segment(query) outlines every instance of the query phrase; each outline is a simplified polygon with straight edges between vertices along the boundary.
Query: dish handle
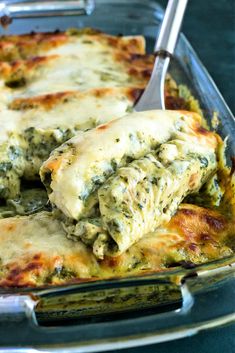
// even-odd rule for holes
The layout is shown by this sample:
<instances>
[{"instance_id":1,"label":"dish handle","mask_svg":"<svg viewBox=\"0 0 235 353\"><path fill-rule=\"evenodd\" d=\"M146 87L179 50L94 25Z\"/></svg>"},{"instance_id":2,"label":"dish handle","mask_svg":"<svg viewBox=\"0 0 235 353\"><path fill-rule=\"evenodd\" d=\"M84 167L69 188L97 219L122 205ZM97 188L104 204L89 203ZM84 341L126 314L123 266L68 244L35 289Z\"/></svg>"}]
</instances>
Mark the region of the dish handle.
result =
<instances>
[{"instance_id":1,"label":"dish handle","mask_svg":"<svg viewBox=\"0 0 235 353\"><path fill-rule=\"evenodd\" d=\"M0 3L0 12L1 22L4 22L4 19L41 17L56 16L79 15L90 15L93 11L95 7L95 0L81 0L69 1L62 0L40 1L33 1L21 0L19 1L4 1Z\"/></svg>"},{"instance_id":2,"label":"dish handle","mask_svg":"<svg viewBox=\"0 0 235 353\"><path fill-rule=\"evenodd\" d=\"M49 349L51 344L58 351L63 349L69 345L69 347L82 347L88 352L134 346L162 342L195 334L199 331L230 323L235 321L235 278L234 272L218 283L208 283L207 290L197 290L198 280L192 277L186 278L180 286L182 297L182 306L178 309L160 314L153 311L149 315L112 321L112 323L106 321L85 323L79 325L45 326L40 326L37 322L35 314L35 308L40 298L27 295L4 295L0 297L0 347L15 347L15 346L40 348L42 344ZM210 282L210 277L206 279Z\"/></svg>"}]
</instances>

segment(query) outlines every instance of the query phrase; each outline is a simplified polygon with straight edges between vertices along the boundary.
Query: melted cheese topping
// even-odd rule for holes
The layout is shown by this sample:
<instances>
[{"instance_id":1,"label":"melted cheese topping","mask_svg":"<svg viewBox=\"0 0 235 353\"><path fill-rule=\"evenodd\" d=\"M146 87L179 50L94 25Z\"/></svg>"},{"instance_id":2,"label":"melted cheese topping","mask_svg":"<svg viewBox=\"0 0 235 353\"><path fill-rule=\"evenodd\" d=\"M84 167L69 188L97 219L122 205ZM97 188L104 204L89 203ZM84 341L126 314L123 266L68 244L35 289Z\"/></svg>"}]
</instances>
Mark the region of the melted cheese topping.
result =
<instances>
[{"instance_id":1,"label":"melted cheese topping","mask_svg":"<svg viewBox=\"0 0 235 353\"><path fill-rule=\"evenodd\" d=\"M42 54L45 56L30 57L24 60L20 60L8 63L6 62L0 62L0 75L2 78L0 84L2 96L1 101L6 101L10 100L14 97L21 96L25 97L58 92L62 92L66 90L85 90L96 87L123 87L144 86L150 76L154 60L153 56L144 55L144 41L143 37L125 37L121 38L102 35L91 35L86 34L79 36L68 36L65 41L61 41L60 45L48 47L45 53L45 47L42 51L38 50L38 54Z\"/></svg>"},{"instance_id":2,"label":"melted cheese topping","mask_svg":"<svg viewBox=\"0 0 235 353\"><path fill-rule=\"evenodd\" d=\"M7 173L0 175L0 180L2 187L0 191L1 197L15 197L19 192L20 182L19 178L23 175L27 178L34 179L37 177L39 169L43 161L48 158L51 151L76 133L77 130L84 130L92 128L99 124L108 122L112 119L125 115L126 111L132 108L136 95L141 91L130 88L118 88L100 89L102 88L84 92L64 92L59 94L42 96L24 99L18 99L12 102L9 109L4 108L1 110L0 163L0 167L14 162L14 166ZM9 149L13 149L17 148L20 154L14 156L14 159L10 158Z\"/></svg>"},{"instance_id":3,"label":"melted cheese topping","mask_svg":"<svg viewBox=\"0 0 235 353\"><path fill-rule=\"evenodd\" d=\"M66 90L86 90L95 87L113 87L117 86L121 87L125 86L134 86L137 82L129 82L129 75L123 70L122 65L114 62L111 58L106 60L101 56L98 60L90 54L90 59L82 57L78 57L73 55L60 57L55 56L47 57L47 62L43 65L37 67L28 81L27 88L21 90L21 96L33 96L41 94L45 94L59 92Z\"/></svg>"},{"instance_id":4,"label":"melted cheese topping","mask_svg":"<svg viewBox=\"0 0 235 353\"><path fill-rule=\"evenodd\" d=\"M66 216L77 219L83 216L86 209L86 201L89 197L110 175L114 173L115 169L126 164L129 157L135 159L143 156L151 150L167 140L180 129L185 132L198 125L200 118L197 114L184 114L183 112L163 111L150 111L146 112L133 113L124 117L86 132L79 134L54 151L49 158L43 165L40 172L41 177L48 188L50 201L58 207Z\"/></svg>"},{"instance_id":5,"label":"melted cheese topping","mask_svg":"<svg viewBox=\"0 0 235 353\"><path fill-rule=\"evenodd\" d=\"M191 151L190 136L187 142L182 145L181 141L171 141L166 144L162 144L157 152L146 155L146 156L131 163L126 167L120 168L115 175L110 177L108 180L98 191L99 206L101 215L101 223L103 227L109 233L105 242L100 235L94 241L93 249L96 256L101 257L106 253L112 256L125 251L133 244L148 233L152 232L165 222L169 221L186 195L197 192L208 178L215 172L217 166L215 153L199 147L196 153ZM115 247L110 240L110 237L115 241ZM184 149L184 154L181 153L180 149Z\"/></svg>"},{"instance_id":6,"label":"melted cheese topping","mask_svg":"<svg viewBox=\"0 0 235 353\"><path fill-rule=\"evenodd\" d=\"M46 130L59 129L57 128L65 129L67 128L80 130L81 129L89 129L100 124L105 123L115 118L122 116L126 113L127 109L133 106L135 90L126 88L110 88L106 89L96 89L88 91L84 93L76 91L72 92L63 92L62 94L42 96L31 99L26 99L16 100L11 103L10 109L1 109L1 131L0 142L6 141L10 134L15 132L20 133L31 127L38 129Z\"/></svg>"},{"instance_id":7,"label":"melted cheese topping","mask_svg":"<svg viewBox=\"0 0 235 353\"><path fill-rule=\"evenodd\" d=\"M186 262L202 263L211 260L231 255L232 251L226 243L229 236L235 233L235 224L231 223L217 212L191 205L182 205L177 213L168 224L142 239L123 254L115 258L106 257L101 261L97 261L90 248L85 246L81 241L74 242L66 238L60 222L49 213L43 212L27 217L16 217L0 220L0 286L36 286L67 283L73 281L79 281L129 275L155 271L162 271Z\"/></svg>"},{"instance_id":8,"label":"melted cheese topping","mask_svg":"<svg viewBox=\"0 0 235 353\"><path fill-rule=\"evenodd\" d=\"M0 44L0 59L5 60L0 63L0 104L2 132L0 138L0 143L3 149L6 141L11 140L11 135L18 140L20 154L24 156L24 160L18 160L17 155L13 167L7 147L4 152L8 159L0 159L0 169L5 167L5 163L10 163L12 170L0 176L0 198L16 197L20 190L20 178L37 179L39 167L53 149L74 135L77 130L89 129L125 114L131 107L150 77L154 59L152 55L145 55L145 39L141 36L114 37L89 29L81 30L70 30L64 33L38 33L27 35L1 37ZM184 100L175 98L176 84L168 77L166 84L166 96L171 99L166 103L174 107L184 106ZM170 92L174 92L174 97L169 96Z\"/></svg>"},{"instance_id":9,"label":"melted cheese topping","mask_svg":"<svg viewBox=\"0 0 235 353\"><path fill-rule=\"evenodd\" d=\"M144 87L151 73L154 58L145 54L145 39L141 36L114 37L89 29L71 30L64 33L40 33L16 36L2 36L0 42L0 72L0 93L1 131L0 142L1 146L0 167L4 172L0 174L0 198L14 198L20 193L20 179L23 175L26 179L37 179L39 167L53 149L74 135L77 130L84 129L89 129L115 118L122 116L130 109L141 90L135 87ZM20 160L15 154L13 163L11 159L11 148L15 149L15 145L9 145L15 141L20 155Z\"/></svg>"},{"instance_id":10,"label":"melted cheese topping","mask_svg":"<svg viewBox=\"0 0 235 353\"><path fill-rule=\"evenodd\" d=\"M32 216L26 217L7 218L0 221L1 229L0 245L2 250L0 255L1 261L1 279L5 276L5 271L7 271L7 265L11 263L11 267L20 267L21 269L18 274L14 274L15 281L22 282L26 281L30 284L35 284L33 273L38 280L40 285L40 277L44 282L47 276L51 275L57 267L59 272L62 267L70 268L70 264L76 259L76 263L71 270L82 278L92 276L92 272L97 273L96 269L97 265L95 260L93 261L94 265L94 269L92 271L92 261L93 257L81 242L76 243L69 241L66 237L60 222L53 218L50 213L43 212ZM11 280L10 275L7 280ZM88 262L91 265L87 266Z\"/></svg>"},{"instance_id":11,"label":"melted cheese topping","mask_svg":"<svg viewBox=\"0 0 235 353\"><path fill-rule=\"evenodd\" d=\"M144 88L151 73L154 57L145 54L144 37L115 37L89 30L74 30L63 33L39 33L27 35L2 37L0 43L0 100L1 122L0 151L0 197L16 196L20 189L20 179L23 174L28 178L34 178L42 162L54 148L75 134L78 129L89 129L121 116L132 106L137 94L132 87ZM201 263L232 254L232 241L235 231L235 224L217 212L190 205L182 205L170 222L142 238L135 244L125 236L116 238L122 249L129 249L116 257L105 255L103 260L97 260L91 249L99 232L105 233L99 217L79 221L75 227L80 228L79 241L74 242L66 237L67 226L50 213L43 212L27 217L15 217L0 220L0 286L36 286L135 274L151 271L160 271L189 261ZM120 174L127 169L129 178L133 179L135 165L141 160L130 162L134 158L144 158L155 147L162 143L158 158L166 168L161 174L162 182L167 179L165 191L158 194L157 201L166 200L166 195L172 185L172 175L179 166L173 161L177 156L177 150L163 143L177 136L182 142L191 140L191 154L213 153L219 141L217 136L202 128L200 118L188 112L159 112L157 117L150 112L104 125L88 133L82 133L57 150L45 164L41 172L50 193L51 200L68 216L76 218L93 212L97 216L97 191L103 182L120 167ZM176 200L181 199L190 183L196 189L203 180L196 163L185 153L179 164L192 164L192 172L187 178L181 168L183 179L177 181ZM227 210L234 196L234 179L227 173L226 178L221 174L224 184L230 179L229 186L224 185L223 207ZM166 87L166 105L172 109L189 108L184 100L176 95L176 85L171 94ZM105 217L112 217L110 205L104 205L107 195L103 202ZM137 214L141 218L150 216L150 212L143 213L139 207ZM113 193L117 185L114 181L118 174L110 178ZM152 227L147 227L143 233L150 231ZM67 92L78 88L80 92ZM106 233L99 240L106 240ZM126 202L130 204L134 200L130 198ZM177 209L171 207L172 214Z\"/></svg>"},{"instance_id":12,"label":"melted cheese topping","mask_svg":"<svg viewBox=\"0 0 235 353\"><path fill-rule=\"evenodd\" d=\"M109 50L113 47L117 48L120 50L132 53L145 54L145 40L143 36L129 36L121 37L113 36L88 28L84 28L82 29L70 29L66 32L48 33L34 33L22 35L18 35L2 36L0 44L0 60L5 61L10 61L20 59L25 59L31 56L39 55L52 54L62 55L63 54L77 54L90 52L97 53L100 51Z\"/></svg>"}]
</instances>

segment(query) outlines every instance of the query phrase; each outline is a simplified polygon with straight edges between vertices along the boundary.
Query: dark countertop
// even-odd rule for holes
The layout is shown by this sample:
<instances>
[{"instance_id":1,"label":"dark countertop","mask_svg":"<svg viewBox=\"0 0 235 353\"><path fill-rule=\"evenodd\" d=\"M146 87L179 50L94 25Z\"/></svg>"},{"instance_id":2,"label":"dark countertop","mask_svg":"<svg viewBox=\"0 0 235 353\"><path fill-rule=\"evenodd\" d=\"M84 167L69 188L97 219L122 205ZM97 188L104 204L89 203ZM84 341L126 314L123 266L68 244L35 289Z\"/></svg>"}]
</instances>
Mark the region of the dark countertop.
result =
<instances>
[{"instance_id":1,"label":"dark countertop","mask_svg":"<svg viewBox=\"0 0 235 353\"><path fill-rule=\"evenodd\" d=\"M191 43L203 63L206 67L232 111L235 112L235 0L189 0L187 11L183 27L183 31ZM202 332L194 336L170 342L148 346L123 350L126 353L196 353L220 353L222 352L231 353L235 352L235 324ZM166 4L166 0L160 2L164 7ZM235 298L230 299L235 301Z\"/></svg>"},{"instance_id":2,"label":"dark countertop","mask_svg":"<svg viewBox=\"0 0 235 353\"><path fill-rule=\"evenodd\" d=\"M231 110L235 112L235 0L221 0L217 1L211 0L189 0L183 27L183 31L189 40L218 87L225 99ZM167 1L161 1L162 5Z\"/></svg>"},{"instance_id":3,"label":"dark countertop","mask_svg":"<svg viewBox=\"0 0 235 353\"><path fill-rule=\"evenodd\" d=\"M235 353L235 324L226 327L210 330L206 332L202 332L194 336L169 342L129 349L112 351L114 353L179 353Z\"/></svg>"},{"instance_id":4,"label":"dark countertop","mask_svg":"<svg viewBox=\"0 0 235 353\"><path fill-rule=\"evenodd\" d=\"M182 30L191 44L204 65L213 79L233 113L235 113L235 0L188 0L188 7L187 7L183 24ZM164 7L166 6L168 0L155 0Z\"/></svg>"}]
</instances>

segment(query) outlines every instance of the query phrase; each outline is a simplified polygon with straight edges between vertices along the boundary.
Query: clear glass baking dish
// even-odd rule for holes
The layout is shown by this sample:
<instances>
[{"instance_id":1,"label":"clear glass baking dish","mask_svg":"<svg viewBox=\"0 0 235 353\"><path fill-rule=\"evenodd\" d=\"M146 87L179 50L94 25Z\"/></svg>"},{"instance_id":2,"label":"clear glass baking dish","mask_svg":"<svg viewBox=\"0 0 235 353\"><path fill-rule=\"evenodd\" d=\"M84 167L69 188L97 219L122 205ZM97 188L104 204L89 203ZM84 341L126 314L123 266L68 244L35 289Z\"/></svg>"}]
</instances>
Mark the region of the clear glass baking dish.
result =
<instances>
[{"instance_id":1,"label":"clear glass baking dish","mask_svg":"<svg viewBox=\"0 0 235 353\"><path fill-rule=\"evenodd\" d=\"M67 286L35 289L0 290L0 343L1 351L11 351L28 352L30 348L34 351L79 352L91 352L143 345L175 339L194 334L201 330L235 321L235 256L191 268L179 268L166 272L150 274L146 276L82 283ZM99 0L92 9L67 17L62 7L56 16L38 17L34 11L26 16L17 8L17 17L9 27L0 29L0 34L13 33L23 33L33 31L47 31L62 30L72 27L94 27L113 34L143 34L147 40L147 50L151 52L163 14L162 8L154 1L129 0L128 2L123 0ZM171 64L170 72L177 82L186 84L198 99L209 124L214 112L217 112L220 119L219 132L223 138L229 137L227 156L229 164L230 157L235 155L235 120L211 78L185 37L181 34L177 47L175 57ZM82 6L88 5L84 0Z\"/></svg>"}]
</instances>

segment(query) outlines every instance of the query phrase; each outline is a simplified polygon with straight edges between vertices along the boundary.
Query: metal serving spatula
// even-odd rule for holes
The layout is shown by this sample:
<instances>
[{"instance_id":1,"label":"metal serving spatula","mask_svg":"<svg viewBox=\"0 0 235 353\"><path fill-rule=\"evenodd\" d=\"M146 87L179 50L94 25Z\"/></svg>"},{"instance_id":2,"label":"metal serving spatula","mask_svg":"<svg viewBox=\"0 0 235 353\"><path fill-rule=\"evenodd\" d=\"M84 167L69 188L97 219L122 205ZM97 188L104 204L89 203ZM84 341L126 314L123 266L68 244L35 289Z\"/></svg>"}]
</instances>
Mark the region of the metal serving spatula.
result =
<instances>
[{"instance_id":1,"label":"metal serving spatula","mask_svg":"<svg viewBox=\"0 0 235 353\"><path fill-rule=\"evenodd\" d=\"M156 109L165 109L164 94L164 86L165 78L170 60L170 59L173 54L180 30L184 14L188 0L169 0L165 13L163 21L160 30L158 38L156 42L154 50L156 58L152 74L149 82L143 94L140 99L135 106L135 111L142 111Z\"/></svg>"}]
</instances>

